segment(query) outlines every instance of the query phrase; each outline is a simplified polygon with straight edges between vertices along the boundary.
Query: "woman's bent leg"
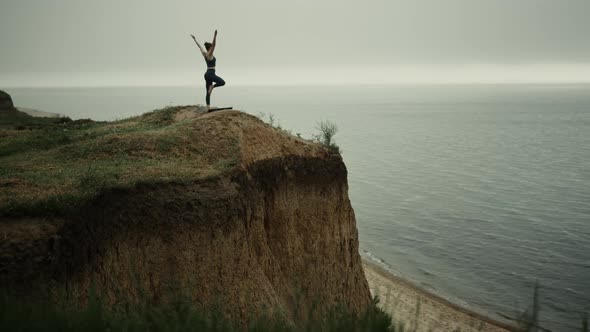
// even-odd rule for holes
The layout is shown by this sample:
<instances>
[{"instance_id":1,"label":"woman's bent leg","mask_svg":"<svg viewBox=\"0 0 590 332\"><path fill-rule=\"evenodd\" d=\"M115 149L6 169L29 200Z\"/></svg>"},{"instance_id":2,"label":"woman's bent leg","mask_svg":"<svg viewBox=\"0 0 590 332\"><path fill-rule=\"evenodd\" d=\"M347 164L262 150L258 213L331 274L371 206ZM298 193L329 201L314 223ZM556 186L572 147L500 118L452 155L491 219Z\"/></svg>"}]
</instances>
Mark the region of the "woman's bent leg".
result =
<instances>
[{"instance_id":1,"label":"woman's bent leg","mask_svg":"<svg viewBox=\"0 0 590 332\"><path fill-rule=\"evenodd\" d=\"M216 73L212 70L208 70L205 74L206 86L206 92L207 90L206 98L206 102L209 109L210 105L210 102L211 94L214 88L218 87L223 86L225 85L225 81L221 78L214 74Z\"/></svg>"},{"instance_id":2,"label":"woman's bent leg","mask_svg":"<svg viewBox=\"0 0 590 332\"><path fill-rule=\"evenodd\" d=\"M226 84L224 80L218 76L216 75L215 74L212 78L213 82L215 82L214 88L220 87L225 85Z\"/></svg>"}]
</instances>

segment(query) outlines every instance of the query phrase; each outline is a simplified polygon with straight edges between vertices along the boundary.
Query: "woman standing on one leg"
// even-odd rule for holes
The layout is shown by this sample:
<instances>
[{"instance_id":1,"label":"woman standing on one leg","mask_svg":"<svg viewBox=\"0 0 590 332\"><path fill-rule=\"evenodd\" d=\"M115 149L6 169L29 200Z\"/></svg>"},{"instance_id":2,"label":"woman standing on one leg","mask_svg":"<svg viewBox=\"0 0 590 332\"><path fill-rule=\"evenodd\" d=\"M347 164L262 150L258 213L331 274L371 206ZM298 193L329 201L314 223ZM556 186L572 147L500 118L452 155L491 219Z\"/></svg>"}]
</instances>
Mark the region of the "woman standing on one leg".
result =
<instances>
[{"instance_id":1,"label":"woman standing on one leg","mask_svg":"<svg viewBox=\"0 0 590 332\"><path fill-rule=\"evenodd\" d=\"M225 85L225 81L221 78L215 74L216 59L213 54L216 44L217 30L215 30L214 37L212 43L206 42L204 43L206 50L204 50L193 35L191 36L199 48L201 52L205 59L207 66L207 70L204 76L206 83L206 102L208 111L210 111L210 99L213 89Z\"/></svg>"}]
</instances>

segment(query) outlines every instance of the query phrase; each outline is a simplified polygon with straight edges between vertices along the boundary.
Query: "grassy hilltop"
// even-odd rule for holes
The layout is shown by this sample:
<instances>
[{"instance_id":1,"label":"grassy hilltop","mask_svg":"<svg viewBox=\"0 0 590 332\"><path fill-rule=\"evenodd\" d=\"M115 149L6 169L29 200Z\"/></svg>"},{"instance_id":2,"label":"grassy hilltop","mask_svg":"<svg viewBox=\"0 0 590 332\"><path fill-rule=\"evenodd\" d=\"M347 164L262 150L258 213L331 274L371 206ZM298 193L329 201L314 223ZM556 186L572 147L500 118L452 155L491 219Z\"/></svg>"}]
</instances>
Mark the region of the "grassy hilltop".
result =
<instances>
[{"instance_id":1,"label":"grassy hilltop","mask_svg":"<svg viewBox=\"0 0 590 332\"><path fill-rule=\"evenodd\" d=\"M88 120L78 120L60 124L50 123L32 130L0 130L0 213L4 215L61 214L73 204L106 187L119 187L132 186L140 182L187 181L211 176L237 164L235 143L219 137L213 132L208 132L207 128L175 117L184 107L171 107L124 120L112 122L96 122Z\"/></svg>"},{"instance_id":2,"label":"grassy hilltop","mask_svg":"<svg viewBox=\"0 0 590 332\"><path fill-rule=\"evenodd\" d=\"M140 184L194 181L216 176L231 169L257 159L288 155L301 155L309 152L313 155L330 153L330 147L293 136L282 130L263 130L271 127L257 118L242 112L230 111L211 113L200 113L195 106L169 107L119 121L109 122L97 122L89 120L66 121L58 124L52 118L45 124L22 130L0 128L0 216L38 216L61 215L75 208L78 202L86 200L106 188L124 188ZM244 143L244 135L248 136L247 141L257 142L265 148L256 150Z\"/></svg>"}]
</instances>

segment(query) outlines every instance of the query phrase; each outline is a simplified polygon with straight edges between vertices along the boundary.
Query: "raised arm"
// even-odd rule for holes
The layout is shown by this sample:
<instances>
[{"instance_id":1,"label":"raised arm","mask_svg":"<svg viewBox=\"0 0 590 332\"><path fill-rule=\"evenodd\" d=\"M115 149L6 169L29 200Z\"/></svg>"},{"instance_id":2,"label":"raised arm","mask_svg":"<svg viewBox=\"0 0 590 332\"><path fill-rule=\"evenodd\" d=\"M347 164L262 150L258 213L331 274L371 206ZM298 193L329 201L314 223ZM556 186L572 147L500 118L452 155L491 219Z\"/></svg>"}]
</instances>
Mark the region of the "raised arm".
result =
<instances>
[{"instance_id":1,"label":"raised arm","mask_svg":"<svg viewBox=\"0 0 590 332\"><path fill-rule=\"evenodd\" d=\"M214 48L215 50L216 44L217 30L215 30L214 36L211 47L209 49L207 53L207 57L210 58L213 56Z\"/></svg>"},{"instance_id":2,"label":"raised arm","mask_svg":"<svg viewBox=\"0 0 590 332\"><path fill-rule=\"evenodd\" d=\"M194 41L199 48L201 52L204 56L207 54L206 52L200 44L199 44L194 35L191 34L191 36Z\"/></svg>"}]
</instances>

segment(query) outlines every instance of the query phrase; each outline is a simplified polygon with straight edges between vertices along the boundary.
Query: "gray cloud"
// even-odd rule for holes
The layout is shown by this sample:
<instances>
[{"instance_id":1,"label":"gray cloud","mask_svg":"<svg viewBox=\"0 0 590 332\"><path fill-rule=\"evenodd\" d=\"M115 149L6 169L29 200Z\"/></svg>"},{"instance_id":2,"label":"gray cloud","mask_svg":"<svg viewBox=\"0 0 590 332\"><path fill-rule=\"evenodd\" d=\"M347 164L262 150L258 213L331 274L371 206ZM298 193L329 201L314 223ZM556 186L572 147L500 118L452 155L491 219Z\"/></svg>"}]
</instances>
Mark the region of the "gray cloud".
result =
<instances>
[{"instance_id":1,"label":"gray cloud","mask_svg":"<svg viewBox=\"0 0 590 332\"><path fill-rule=\"evenodd\" d=\"M249 70L288 67L293 68L355 67L436 65L447 66L479 64L496 65L567 64L587 66L590 61L590 45L588 41L590 1L584 0L559 1L555 0L406 0L369 0L365 1L325 0L278 1L274 0L161 1L3 0L0 13L0 83L10 80L30 80L36 77L105 76L115 80L134 73L161 75L165 73L201 72L204 64L187 33L195 33L200 40L210 39L215 28L219 29L219 44L217 54L219 65L229 71L244 72Z\"/></svg>"}]
</instances>

